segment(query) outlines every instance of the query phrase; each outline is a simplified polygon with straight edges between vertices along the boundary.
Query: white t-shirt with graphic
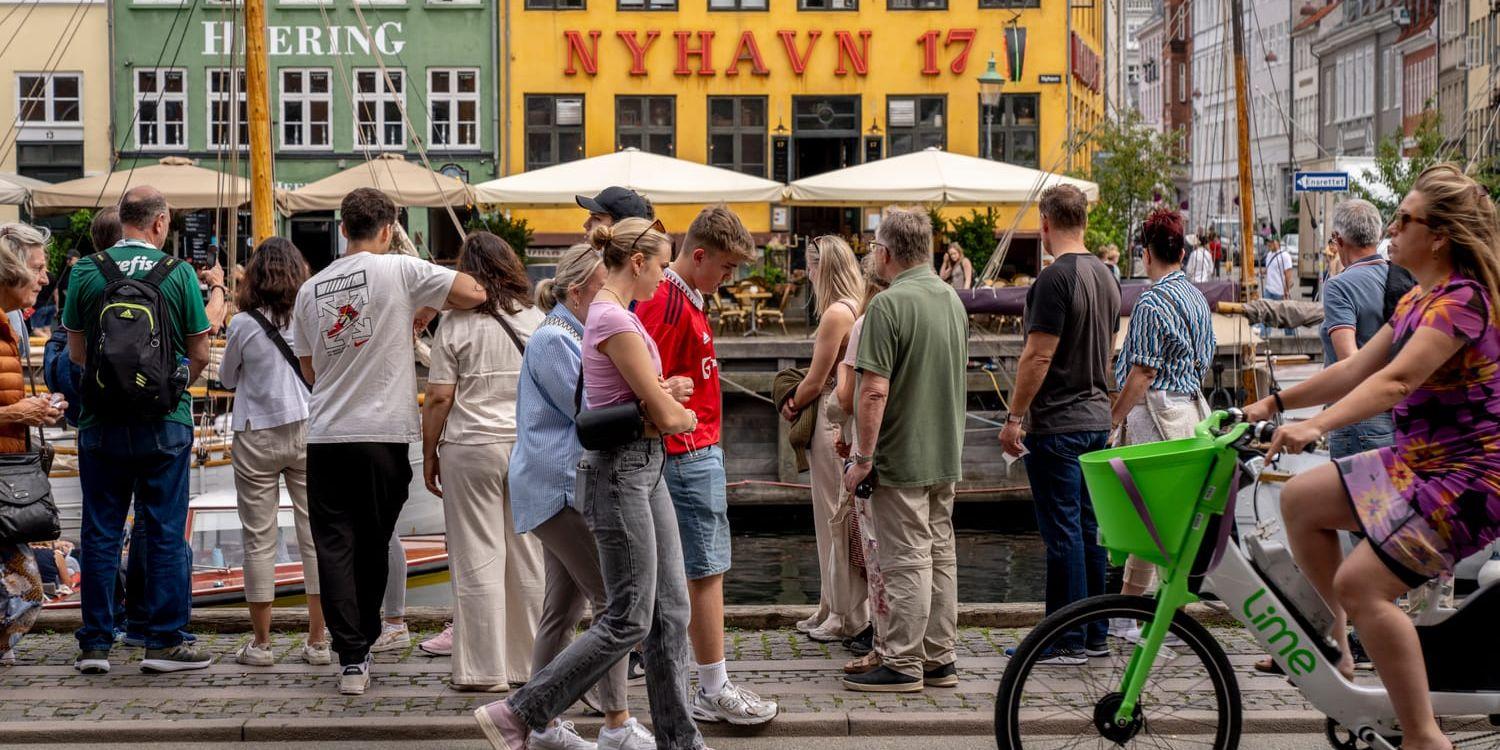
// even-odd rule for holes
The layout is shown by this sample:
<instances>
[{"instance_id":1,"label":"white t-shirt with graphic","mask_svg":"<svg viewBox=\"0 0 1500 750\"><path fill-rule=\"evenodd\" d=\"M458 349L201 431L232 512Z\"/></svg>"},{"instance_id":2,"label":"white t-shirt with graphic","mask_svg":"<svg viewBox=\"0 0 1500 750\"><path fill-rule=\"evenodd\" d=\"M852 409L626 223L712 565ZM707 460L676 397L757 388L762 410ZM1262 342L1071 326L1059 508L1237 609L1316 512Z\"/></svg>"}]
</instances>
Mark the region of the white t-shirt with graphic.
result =
<instances>
[{"instance_id":1,"label":"white t-shirt with graphic","mask_svg":"<svg viewBox=\"0 0 1500 750\"><path fill-rule=\"evenodd\" d=\"M293 325L295 354L312 358L315 381L311 397L307 441L311 443L380 442L408 443L420 440L413 330L414 315L423 307L442 308L457 272L414 257L360 252L337 260L307 281L298 292Z\"/></svg>"}]
</instances>

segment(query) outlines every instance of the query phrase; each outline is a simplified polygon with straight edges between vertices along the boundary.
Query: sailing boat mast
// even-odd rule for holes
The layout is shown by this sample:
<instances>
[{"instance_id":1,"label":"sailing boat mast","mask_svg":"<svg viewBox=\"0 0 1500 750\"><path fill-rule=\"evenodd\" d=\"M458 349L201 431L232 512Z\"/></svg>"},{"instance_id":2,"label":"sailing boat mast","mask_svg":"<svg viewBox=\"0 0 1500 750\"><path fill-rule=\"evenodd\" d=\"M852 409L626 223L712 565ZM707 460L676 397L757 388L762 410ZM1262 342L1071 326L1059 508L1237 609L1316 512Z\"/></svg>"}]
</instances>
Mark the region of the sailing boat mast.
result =
<instances>
[{"instance_id":1,"label":"sailing boat mast","mask_svg":"<svg viewBox=\"0 0 1500 750\"><path fill-rule=\"evenodd\" d=\"M275 235L271 158L268 71L266 40L266 15L265 0L244 0L246 29L245 41L251 193L252 235L256 243ZM238 254L231 252L231 263Z\"/></svg>"},{"instance_id":2,"label":"sailing boat mast","mask_svg":"<svg viewBox=\"0 0 1500 750\"><path fill-rule=\"evenodd\" d=\"M1245 299L1249 300L1258 296L1255 284L1253 182L1248 111L1248 73L1245 49L1244 8L1243 0L1230 0L1233 60L1235 80L1235 97L1240 219L1242 292Z\"/></svg>"}]
</instances>

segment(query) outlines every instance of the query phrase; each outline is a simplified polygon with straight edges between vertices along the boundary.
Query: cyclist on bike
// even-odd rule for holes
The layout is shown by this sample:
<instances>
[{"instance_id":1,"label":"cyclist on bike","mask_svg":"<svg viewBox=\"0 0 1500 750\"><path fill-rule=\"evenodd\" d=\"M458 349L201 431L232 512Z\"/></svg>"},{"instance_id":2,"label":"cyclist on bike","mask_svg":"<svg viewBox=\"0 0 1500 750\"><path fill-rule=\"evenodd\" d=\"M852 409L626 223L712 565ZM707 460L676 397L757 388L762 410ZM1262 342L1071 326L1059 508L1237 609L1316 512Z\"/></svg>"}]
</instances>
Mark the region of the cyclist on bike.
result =
<instances>
[{"instance_id":1,"label":"cyclist on bike","mask_svg":"<svg viewBox=\"0 0 1500 750\"><path fill-rule=\"evenodd\" d=\"M1338 669L1352 677L1345 617L1352 618L1387 688L1403 732L1404 750L1443 750L1452 747L1434 719L1422 651L1414 624L1393 602L1400 594L1452 569L1455 563L1500 539L1500 318L1494 305L1500 298L1500 214L1485 191L1453 164L1441 164L1422 171L1389 226L1391 260L1410 271L1419 285L1403 298L1389 322L1357 353L1299 385L1247 407L1247 419L1266 419L1279 411L1335 403L1309 420L1283 426L1276 432L1267 455L1303 449L1330 431L1393 409L1395 445L1346 457L1293 478L1281 494L1284 521L1295 559L1336 615L1335 636L1345 654ZM1366 538L1345 561L1336 531L1363 531Z\"/></svg>"}]
</instances>

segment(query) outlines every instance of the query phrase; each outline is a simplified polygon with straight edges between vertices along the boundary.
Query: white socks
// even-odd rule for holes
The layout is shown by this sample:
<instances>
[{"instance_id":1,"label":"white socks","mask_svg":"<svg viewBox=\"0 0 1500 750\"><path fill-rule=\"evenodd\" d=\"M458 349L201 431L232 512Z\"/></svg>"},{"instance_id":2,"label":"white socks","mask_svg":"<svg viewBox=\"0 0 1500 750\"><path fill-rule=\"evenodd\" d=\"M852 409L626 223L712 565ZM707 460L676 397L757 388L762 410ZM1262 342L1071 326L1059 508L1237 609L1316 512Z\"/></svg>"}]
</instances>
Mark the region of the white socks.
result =
<instances>
[{"instance_id":1,"label":"white socks","mask_svg":"<svg viewBox=\"0 0 1500 750\"><path fill-rule=\"evenodd\" d=\"M716 696L721 692L728 681L726 663L724 659L712 664L698 664L698 683L706 696Z\"/></svg>"}]
</instances>

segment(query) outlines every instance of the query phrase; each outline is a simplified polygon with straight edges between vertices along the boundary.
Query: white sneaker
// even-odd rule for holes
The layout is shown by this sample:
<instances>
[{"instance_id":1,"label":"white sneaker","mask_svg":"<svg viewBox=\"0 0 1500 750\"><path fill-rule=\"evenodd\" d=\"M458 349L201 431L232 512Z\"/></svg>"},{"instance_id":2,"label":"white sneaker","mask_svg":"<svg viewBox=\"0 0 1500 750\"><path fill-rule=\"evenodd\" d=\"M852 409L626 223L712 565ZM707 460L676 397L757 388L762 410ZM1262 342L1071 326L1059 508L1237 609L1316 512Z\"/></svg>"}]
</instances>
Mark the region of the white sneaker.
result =
<instances>
[{"instance_id":1,"label":"white sneaker","mask_svg":"<svg viewBox=\"0 0 1500 750\"><path fill-rule=\"evenodd\" d=\"M241 665L254 666L272 666L276 663L275 655L272 651L269 644L263 646L255 644L253 640L244 644L235 653L235 661Z\"/></svg>"},{"instance_id":2,"label":"white sneaker","mask_svg":"<svg viewBox=\"0 0 1500 750\"><path fill-rule=\"evenodd\" d=\"M1186 646L1185 642L1177 635L1169 631L1164 638L1162 643L1163 647L1172 648L1181 648ZM1140 627L1131 627L1129 632L1122 636L1126 640L1132 643L1139 644L1144 639Z\"/></svg>"},{"instance_id":3,"label":"white sneaker","mask_svg":"<svg viewBox=\"0 0 1500 750\"><path fill-rule=\"evenodd\" d=\"M597 750L598 745L583 738L578 734L573 722L565 721L547 728L544 732L532 731L527 746L529 750Z\"/></svg>"},{"instance_id":4,"label":"white sneaker","mask_svg":"<svg viewBox=\"0 0 1500 750\"><path fill-rule=\"evenodd\" d=\"M343 695L363 695L369 686L371 661L368 656L363 663L343 667L339 682L339 692Z\"/></svg>"},{"instance_id":5,"label":"white sneaker","mask_svg":"<svg viewBox=\"0 0 1500 750\"><path fill-rule=\"evenodd\" d=\"M833 631L826 629L821 625L806 631L806 635L810 640L818 642L834 642L841 641L843 637Z\"/></svg>"},{"instance_id":6,"label":"white sneaker","mask_svg":"<svg viewBox=\"0 0 1500 750\"><path fill-rule=\"evenodd\" d=\"M794 625L796 630L803 633L808 633L821 625L822 621L815 612L813 616L797 622Z\"/></svg>"},{"instance_id":7,"label":"white sneaker","mask_svg":"<svg viewBox=\"0 0 1500 750\"><path fill-rule=\"evenodd\" d=\"M12 650L8 649L0 653L0 667L6 667L15 666L17 658L15 652Z\"/></svg>"},{"instance_id":8,"label":"white sneaker","mask_svg":"<svg viewBox=\"0 0 1500 750\"><path fill-rule=\"evenodd\" d=\"M405 623L398 624L383 623L381 634L369 648L369 652L384 652L404 649L410 646L411 642L410 633Z\"/></svg>"},{"instance_id":9,"label":"white sneaker","mask_svg":"<svg viewBox=\"0 0 1500 750\"><path fill-rule=\"evenodd\" d=\"M1108 637L1124 639L1128 639L1128 634L1133 630L1137 630L1137 624L1135 620L1130 618L1110 618L1109 625L1107 633Z\"/></svg>"},{"instance_id":10,"label":"white sneaker","mask_svg":"<svg viewBox=\"0 0 1500 750\"><path fill-rule=\"evenodd\" d=\"M654 736L633 717L625 722L621 727L614 729L605 728L601 729L596 747L600 750L656 750L657 745Z\"/></svg>"},{"instance_id":11,"label":"white sneaker","mask_svg":"<svg viewBox=\"0 0 1500 750\"><path fill-rule=\"evenodd\" d=\"M720 722L743 726L763 724L772 720L779 713L779 706L775 701L765 700L753 692L736 686L731 682L726 682L720 693L712 697L707 696L701 688L695 691L692 704L692 716L696 721L713 723Z\"/></svg>"},{"instance_id":12,"label":"white sneaker","mask_svg":"<svg viewBox=\"0 0 1500 750\"><path fill-rule=\"evenodd\" d=\"M332 659L330 642L326 635L322 642L315 644L305 640L301 650L302 657L307 664L321 666L331 664Z\"/></svg>"}]
</instances>

